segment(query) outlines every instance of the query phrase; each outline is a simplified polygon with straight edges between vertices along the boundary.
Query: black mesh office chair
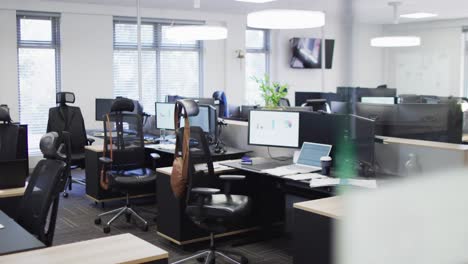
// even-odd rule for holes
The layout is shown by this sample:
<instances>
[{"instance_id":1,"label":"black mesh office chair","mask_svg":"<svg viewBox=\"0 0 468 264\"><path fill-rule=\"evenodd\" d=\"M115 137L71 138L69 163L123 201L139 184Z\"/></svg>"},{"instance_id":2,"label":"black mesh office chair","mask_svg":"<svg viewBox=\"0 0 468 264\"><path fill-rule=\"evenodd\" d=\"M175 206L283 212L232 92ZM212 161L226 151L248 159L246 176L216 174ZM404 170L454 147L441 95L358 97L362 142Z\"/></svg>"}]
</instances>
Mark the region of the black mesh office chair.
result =
<instances>
[{"instance_id":1,"label":"black mesh office chair","mask_svg":"<svg viewBox=\"0 0 468 264\"><path fill-rule=\"evenodd\" d=\"M175 264L183 263L194 259L203 260L209 264L215 263L217 257L222 258L232 263L239 263L244 264L249 262L244 256L239 254L217 250L215 246L214 239L214 234L227 232L231 226L236 226L248 216L251 210L251 200L248 196L231 194L231 185L233 181L240 181L244 180L245 176L235 175L222 175L218 178L225 182L223 193L213 185L216 181L214 171L212 157L209 149L209 145L204 132L200 127L190 127L189 169L188 167L189 174L186 198L186 213L189 217L196 225L210 233L210 248L185 259L172 263ZM198 112L196 103L191 104L189 103L184 105L187 115L186 117ZM183 144L184 128L181 128L176 131L177 137L177 144ZM195 170L195 164L206 164L207 172ZM181 145L175 149L183 149Z\"/></svg>"},{"instance_id":2,"label":"black mesh office chair","mask_svg":"<svg viewBox=\"0 0 468 264\"><path fill-rule=\"evenodd\" d=\"M58 208L60 193L63 189L66 181L66 161L65 148L64 144L60 144L59 136L55 131L44 135L40 141L40 148L45 158L37 164L30 178L19 209L16 221L24 228L34 235L41 241L48 246L52 245Z\"/></svg>"},{"instance_id":3,"label":"black mesh office chair","mask_svg":"<svg viewBox=\"0 0 468 264\"><path fill-rule=\"evenodd\" d=\"M53 131L58 132L60 136L64 130L70 133L70 141L65 143L70 146L71 153L69 166L71 169L80 168L85 168L85 146L90 145L94 142L94 139L88 139L87 136L83 117L80 109L81 108L67 105L67 103L71 104L75 102L75 95L70 92L60 92L56 94L56 102L58 106L49 109L49 116L47 128L47 132L51 132ZM72 183L76 183L84 185L84 181L72 178L70 173L69 173L67 185L68 190L72 190ZM64 193L64 197L68 197L68 194L65 187Z\"/></svg>"},{"instance_id":4,"label":"black mesh office chair","mask_svg":"<svg viewBox=\"0 0 468 264\"><path fill-rule=\"evenodd\" d=\"M141 115L122 112L133 112L134 108L134 104L132 100L125 98L118 98L114 102L111 108L111 112L106 117L104 123L104 155L100 160L103 164L105 168L105 174L108 181L108 188L126 195L126 203L123 207L107 212L100 214L95 220L95 224L99 225L103 216L115 214L106 224L103 229L104 233L109 233L111 224L122 215L125 214L128 223L133 215L143 223L143 230L148 231L148 222L144 219L134 210L129 198L131 193L147 185L155 185L156 177L156 173L152 170L145 167L145 151ZM150 155L155 161L160 156L154 153ZM115 129L115 135L111 132Z\"/></svg>"}]
</instances>

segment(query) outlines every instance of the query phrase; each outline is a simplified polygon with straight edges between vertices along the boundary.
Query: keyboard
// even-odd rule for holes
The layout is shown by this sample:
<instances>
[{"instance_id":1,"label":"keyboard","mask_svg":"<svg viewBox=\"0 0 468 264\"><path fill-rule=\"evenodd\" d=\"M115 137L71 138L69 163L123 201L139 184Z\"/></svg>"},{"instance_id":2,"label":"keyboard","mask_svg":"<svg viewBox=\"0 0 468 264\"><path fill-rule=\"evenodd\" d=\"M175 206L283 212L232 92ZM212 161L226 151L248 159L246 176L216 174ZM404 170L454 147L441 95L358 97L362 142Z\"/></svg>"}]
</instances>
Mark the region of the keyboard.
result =
<instances>
[{"instance_id":1,"label":"keyboard","mask_svg":"<svg viewBox=\"0 0 468 264\"><path fill-rule=\"evenodd\" d=\"M275 176L284 176L298 174L302 174L314 172L321 170L321 168L319 167L310 166L306 166L295 164L290 165L282 166L271 169L261 171Z\"/></svg>"}]
</instances>

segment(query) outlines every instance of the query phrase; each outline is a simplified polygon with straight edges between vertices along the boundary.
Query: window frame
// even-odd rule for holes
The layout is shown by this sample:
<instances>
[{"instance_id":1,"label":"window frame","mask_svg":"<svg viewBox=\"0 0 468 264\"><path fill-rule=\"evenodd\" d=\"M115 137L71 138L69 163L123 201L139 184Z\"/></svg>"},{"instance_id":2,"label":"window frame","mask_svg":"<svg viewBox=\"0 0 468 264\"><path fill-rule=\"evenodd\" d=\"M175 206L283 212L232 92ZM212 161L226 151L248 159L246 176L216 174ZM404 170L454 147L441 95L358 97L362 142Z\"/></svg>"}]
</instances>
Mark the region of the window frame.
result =
<instances>
[{"instance_id":1,"label":"window frame","mask_svg":"<svg viewBox=\"0 0 468 264\"><path fill-rule=\"evenodd\" d=\"M255 28L247 27L245 31L245 35L249 30L258 31L262 31L264 36L263 43L264 44L262 48L249 47L247 44L247 37L245 43L246 57L249 53L254 54L265 54L265 74L269 76L271 81L270 60L271 62L271 30L265 29L259 29ZM247 98L245 98L247 94L247 90L244 91L244 102L247 102ZM247 81L249 77L250 76L246 76L245 90L248 88ZM247 66L246 65L245 70L247 70Z\"/></svg>"},{"instance_id":2,"label":"window frame","mask_svg":"<svg viewBox=\"0 0 468 264\"><path fill-rule=\"evenodd\" d=\"M165 44L162 39L163 38L162 30L164 26L179 25L189 25L204 24L204 21L174 20L165 20L146 18L142 18L141 25L153 25L153 40L152 45L146 45L142 43L141 50L143 51L148 50L156 52L156 73L155 71L156 79L156 101L164 100L166 98L162 98L161 81L161 53L164 51L190 51L197 52L199 57L198 60L199 69L198 80L199 86L197 92L198 96L202 96L204 91L204 56L203 52L204 48L203 41L196 41L196 45ZM129 17L114 17L113 22L113 52L117 50L127 50L138 51L138 44L119 44L116 40L116 24L125 24L136 25L137 22L135 18ZM142 95L142 91L138 91L138 95ZM113 88L113 94L115 91L113 86ZM142 98L138 98L138 100L142 100Z\"/></svg>"},{"instance_id":3,"label":"window frame","mask_svg":"<svg viewBox=\"0 0 468 264\"><path fill-rule=\"evenodd\" d=\"M22 99L21 90L20 57L20 49L47 49L54 50L55 76L55 93L60 92L62 88L62 76L61 71L62 67L61 62L61 40L60 29L61 17L59 13L34 12L28 11L16 11L16 23L17 45L16 49L17 63L17 96L19 120L22 123ZM21 19L42 20L46 20L51 22L51 40L49 41L21 40L21 35L22 31L21 24ZM35 146L29 143L28 144L28 148L29 154L36 155L40 153L39 145ZM28 129L28 134L32 133L32 129ZM43 133L47 133L45 129ZM43 113L46 115L49 113ZM53 96L55 99L55 94Z\"/></svg>"}]
</instances>

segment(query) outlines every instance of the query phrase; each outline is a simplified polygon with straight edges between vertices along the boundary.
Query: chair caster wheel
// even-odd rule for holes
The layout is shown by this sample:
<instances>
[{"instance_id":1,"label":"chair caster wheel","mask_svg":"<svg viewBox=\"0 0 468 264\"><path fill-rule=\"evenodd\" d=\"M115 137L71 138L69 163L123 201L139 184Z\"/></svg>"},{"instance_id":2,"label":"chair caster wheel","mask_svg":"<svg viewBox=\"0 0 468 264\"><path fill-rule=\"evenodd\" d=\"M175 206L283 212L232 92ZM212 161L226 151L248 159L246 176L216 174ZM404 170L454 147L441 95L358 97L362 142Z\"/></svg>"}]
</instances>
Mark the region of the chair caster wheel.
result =
<instances>
[{"instance_id":1,"label":"chair caster wheel","mask_svg":"<svg viewBox=\"0 0 468 264\"><path fill-rule=\"evenodd\" d=\"M65 192L61 195L65 198L68 198L69 194L66 192Z\"/></svg>"},{"instance_id":2,"label":"chair caster wheel","mask_svg":"<svg viewBox=\"0 0 468 264\"><path fill-rule=\"evenodd\" d=\"M247 258L245 257L241 257L240 262L242 264L248 264L249 262Z\"/></svg>"},{"instance_id":3,"label":"chair caster wheel","mask_svg":"<svg viewBox=\"0 0 468 264\"><path fill-rule=\"evenodd\" d=\"M103 228L103 232L106 234L110 233L110 227L108 226L106 226Z\"/></svg>"},{"instance_id":4,"label":"chair caster wheel","mask_svg":"<svg viewBox=\"0 0 468 264\"><path fill-rule=\"evenodd\" d=\"M147 224L143 226L142 230L145 232L147 232L149 229L148 224Z\"/></svg>"},{"instance_id":5,"label":"chair caster wheel","mask_svg":"<svg viewBox=\"0 0 468 264\"><path fill-rule=\"evenodd\" d=\"M94 222L96 225L100 225L101 223L101 218L96 218L94 221Z\"/></svg>"}]
</instances>

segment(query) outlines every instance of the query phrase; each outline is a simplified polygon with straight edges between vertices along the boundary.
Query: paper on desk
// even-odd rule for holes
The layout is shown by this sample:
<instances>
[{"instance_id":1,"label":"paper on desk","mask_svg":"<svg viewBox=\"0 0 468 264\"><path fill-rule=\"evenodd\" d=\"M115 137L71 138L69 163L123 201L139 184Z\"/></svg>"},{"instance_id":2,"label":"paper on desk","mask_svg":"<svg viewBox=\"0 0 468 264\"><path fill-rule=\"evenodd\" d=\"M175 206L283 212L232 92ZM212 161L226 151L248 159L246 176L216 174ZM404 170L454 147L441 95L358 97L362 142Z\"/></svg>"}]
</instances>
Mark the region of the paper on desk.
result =
<instances>
[{"instance_id":1,"label":"paper on desk","mask_svg":"<svg viewBox=\"0 0 468 264\"><path fill-rule=\"evenodd\" d=\"M175 150L175 145L173 144L148 144L150 145L145 145L146 148L154 149L158 150L156 149L167 150Z\"/></svg>"},{"instance_id":2,"label":"paper on desk","mask_svg":"<svg viewBox=\"0 0 468 264\"><path fill-rule=\"evenodd\" d=\"M196 164L195 166L195 170L198 171L206 171L207 169L207 165L205 164ZM213 163L213 169L216 170L228 169L229 167L222 165L218 163Z\"/></svg>"},{"instance_id":3,"label":"paper on desk","mask_svg":"<svg viewBox=\"0 0 468 264\"><path fill-rule=\"evenodd\" d=\"M349 186L350 185L360 187L368 188L373 189L377 188L377 183L375 179L371 180L361 179L348 179Z\"/></svg>"},{"instance_id":4,"label":"paper on desk","mask_svg":"<svg viewBox=\"0 0 468 264\"><path fill-rule=\"evenodd\" d=\"M289 179L299 181L304 180L308 180L321 178L325 177L327 177L317 173L309 173L305 174L298 174L285 176L282 178Z\"/></svg>"},{"instance_id":5,"label":"paper on desk","mask_svg":"<svg viewBox=\"0 0 468 264\"><path fill-rule=\"evenodd\" d=\"M314 188L314 187L333 186L338 185L341 179L328 177L326 176L321 176L323 177L312 179L310 182L310 187Z\"/></svg>"}]
</instances>

